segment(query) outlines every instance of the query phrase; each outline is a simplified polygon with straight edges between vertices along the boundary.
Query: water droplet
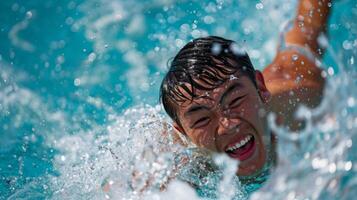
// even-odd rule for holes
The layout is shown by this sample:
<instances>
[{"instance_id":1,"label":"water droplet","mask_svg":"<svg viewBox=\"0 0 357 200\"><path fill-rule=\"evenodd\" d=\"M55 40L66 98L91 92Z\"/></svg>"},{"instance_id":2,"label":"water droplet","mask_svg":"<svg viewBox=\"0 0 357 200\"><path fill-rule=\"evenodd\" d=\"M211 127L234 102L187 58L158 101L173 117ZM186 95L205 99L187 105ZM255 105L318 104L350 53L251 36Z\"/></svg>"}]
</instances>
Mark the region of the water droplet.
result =
<instances>
[{"instance_id":1,"label":"water droplet","mask_svg":"<svg viewBox=\"0 0 357 200\"><path fill-rule=\"evenodd\" d=\"M175 42L176 46L179 48L183 47L184 44L183 40L179 39L176 39Z\"/></svg>"},{"instance_id":2,"label":"water droplet","mask_svg":"<svg viewBox=\"0 0 357 200\"><path fill-rule=\"evenodd\" d=\"M256 9L260 10L264 8L264 5L261 3L257 3L256 5Z\"/></svg>"},{"instance_id":3,"label":"water droplet","mask_svg":"<svg viewBox=\"0 0 357 200\"><path fill-rule=\"evenodd\" d=\"M329 172L331 173L335 173L336 171L336 164L335 163L331 163L329 166Z\"/></svg>"},{"instance_id":4,"label":"water droplet","mask_svg":"<svg viewBox=\"0 0 357 200\"><path fill-rule=\"evenodd\" d=\"M345 40L342 45L345 50L351 50L353 47L353 43L351 41Z\"/></svg>"},{"instance_id":5,"label":"water droplet","mask_svg":"<svg viewBox=\"0 0 357 200\"><path fill-rule=\"evenodd\" d=\"M93 52L89 54L88 58L88 62L93 62L96 58L96 54Z\"/></svg>"},{"instance_id":6,"label":"water droplet","mask_svg":"<svg viewBox=\"0 0 357 200\"><path fill-rule=\"evenodd\" d=\"M235 75L230 75L230 80L233 80L238 79Z\"/></svg>"},{"instance_id":7,"label":"water droplet","mask_svg":"<svg viewBox=\"0 0 357 200\"><path fill-rule=\"evenodd\" d=\"M196 29L191 32L191 36L194 38L197 38L201 36L201 32L198 30Z\"/></svg>"},{"instance_id":8,"label":"water droplet","mask_svg":"<svg viewBox=\"0 0 357 200\"><path fill-rule=\"evenodd\" d=\"M351 161L347 161L349 162L346 162L344 167L346 171L347 171L351 170L352 166L352 162Z\"/></svg>"},{"instance_id":9,"label":"water droplet","mask_svg":"<svg viewBox=\"0 0 357 200\"><path fill-rule=\"evenodd\" d=\"M331 67L328 68L328 73L330 76L334 75L334 69Z\"/></svg>"},{"instance_id":10,"label":"water droplet","mask_svg":"<svg viewBox=\"0 0 357 200\"><path fill-rule=\"evenodd\" d=\"M326 71L322 71L321 73L321 77L326 78L327 76L327 75Z\"/></svg>"},{"instance_id":11,"label":"water droplet","mask_svg":"<svg viewBox=\"0 0 357 200\"><path fill-rule=\"evenodd\" d=\"M74 85L77 86L79 86L81 83L80 79L78 78L77 77L74 81Z\"/></svg>"},{"instance_id":12,"label":"water droplet","mask_svg":"<svg viewBox=\"0 0 357 200\"><path fill-rule=\"evenodd\" d=\"M66 157L62 155L60 158L62 162L63 160L63 163L66 159Z\"/></svg>"},{"instance_id":13,"label":"water droplet","mask_svg":"<svg viewBox=\"0 0 357 200\"><path fill-rule=\"evenodd\" d=\"M347 103L349 107L353 107L355 105L355 101L354 97L349 97L347 101Z\"/></svg>"},{"instance_id":14,"label":"water droplet","mask_svg":"<svg viewBox=\"0 0 357 200\"><path fill-rule=\"evenodd\" d=\"M292 60L294 61L298 60L299 56L297 54L293 54L295 55L292 55Z\"/></svg>"},{"instance_id":15,"label":"water droplet","mask_svg":"<svg viewBox=\"0 0 357 200\"><path fill-rule=\"evenodd\" d=\"M326 36L324 35L326 34L320 34L317 39L318 43L320 46L320 47L325 48L327 48L328 44L328 40Z\"/></svg>"},{"instance_id":16,"label":"water droplet","mask_svg":"<svg viewBox=\"0 0 357 200\"><path fill-rule=\"evenodd\" d=\"M351 148L353 143L351 139L350 139L346 141L346 146L349 148Z\"/></svg>"},{"instance_id":17,"label":"water droplet","mask_svg":"<svg viewBox=\"0 0 357 200\"><path fill-rule=\"evenodd\" d=\"M72 25L74 23L74 19L72 17L68 17L67 19L66 17L65 23L68 25Z\"/></svg>"},{"instance_id":18,"label":"water droplet","mask_svg":"<svg viewBox=\"0 0 357 200\"><path fill-rule=\"evenodd\" d=\"M211 16L207 15L208 16L205 16L203 20L205 24L211 24L215 22L215 18Z\"/></svg>"},{"instance_id":19,"label":"water droplet","mask_svg":"<svg viewBox=\"0 0 357 200\"><path fill-rule=\"evenodd\" d=\"M220 54L222 49L220 44L216 43L214 43L212 47L212 49L211 49L213 54L216 55Z\"/></svg>"},{"instance_id":20,"label":"water droplet","mask_svg":"<svg viewBox=\"0 0 357 200\"><path fill-rule=\"evenodd\" d=\"M26 17L27 19L31 19L33 15L32 11L27 11L26 13Z\"/></svg>"},{"instance_id":21,"label":"water droplet","mask_svg":"<svg viewBox=\"0 0 357 200\"><path fill-rule=\"evenodd\" d=\"M247 52L243 49L245 48L240 47L238 44L234 43L233 42L230 46L230 49L235 55L240 56L247 54L245 53Z\"/></svg>"}]
</instances>

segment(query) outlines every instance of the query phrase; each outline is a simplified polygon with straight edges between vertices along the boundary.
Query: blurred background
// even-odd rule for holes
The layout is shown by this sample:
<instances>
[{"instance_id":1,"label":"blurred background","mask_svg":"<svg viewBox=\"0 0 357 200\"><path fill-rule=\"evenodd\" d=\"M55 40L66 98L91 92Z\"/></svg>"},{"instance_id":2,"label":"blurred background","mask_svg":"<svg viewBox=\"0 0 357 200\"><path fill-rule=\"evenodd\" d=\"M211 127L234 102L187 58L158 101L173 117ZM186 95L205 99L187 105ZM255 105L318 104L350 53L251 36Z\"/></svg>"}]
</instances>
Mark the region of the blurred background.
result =
<instances>
[{"instance_id":1,"label":"blurred background","mask_svg":"<svg viewBox=\"0 0 357 200\"><path fill-rule=\"evenodd\" d=\"M57 144L61 142L71 144L69 140L61 140L65 137L85 136L91 133L94 138L107 134L108 126L116 117L123 116L126 109L147 104L153 106L159 105L159 87L170 60L180 48L193 38L210 35L215 35L232 39L246 47L256 69L263 69L274 57L282 25L295 16L296 0L207 0L203 1L169 0L140 0L135 1L113 0L86 0L64 1L52 0L42 1L2 0L0 4L0 199L13 199L23 197L27 199L50 198L60 187L53 189L47 184L49 176L61 177L62 175L55 162L67 160L61 153L70 147ZM339 0L334 3L328 27L329 44L330 48L324 59L324 67L332 69L332 73L339 74L338 64L349 70L356 69L355 59L357 54L357 3L353 0ZM78 157L73 159L81 162Z\"/></svg>"}]
</instances>

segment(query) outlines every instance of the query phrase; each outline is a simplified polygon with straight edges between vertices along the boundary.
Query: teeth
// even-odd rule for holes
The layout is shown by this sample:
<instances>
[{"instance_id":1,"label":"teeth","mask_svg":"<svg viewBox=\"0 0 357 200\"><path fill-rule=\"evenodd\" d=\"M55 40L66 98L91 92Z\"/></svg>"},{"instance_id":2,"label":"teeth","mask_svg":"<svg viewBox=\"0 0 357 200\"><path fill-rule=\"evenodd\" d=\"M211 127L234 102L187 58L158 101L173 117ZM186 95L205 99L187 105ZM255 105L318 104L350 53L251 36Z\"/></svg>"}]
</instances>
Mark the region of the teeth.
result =
<instances>
[{"instance_id":1,"label":"teeth","mask_svg":"<svg viewBox=\"0 0 357 200\"><path fill-rule=\"evenodd\" d=\"M253 136L249 135L247 136L239 142L238 142L233 146L228 148L227 150L229 151L233 151L245 145L252 137Z\"/></svg>"}]
</instances>

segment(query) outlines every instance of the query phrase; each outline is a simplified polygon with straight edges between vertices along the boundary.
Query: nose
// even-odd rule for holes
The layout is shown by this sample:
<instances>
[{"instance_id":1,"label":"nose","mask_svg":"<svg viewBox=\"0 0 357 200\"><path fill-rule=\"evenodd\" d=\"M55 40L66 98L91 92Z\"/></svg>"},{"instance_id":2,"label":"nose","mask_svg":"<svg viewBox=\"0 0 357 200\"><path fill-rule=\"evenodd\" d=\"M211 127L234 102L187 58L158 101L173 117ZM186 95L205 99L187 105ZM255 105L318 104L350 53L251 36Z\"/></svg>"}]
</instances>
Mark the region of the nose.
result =
<instances>
[{"instance_id":1,"label":"nose","mask_svg":"<svg viewBox=\"0 0 357 200\"><path fill-rule=\"evenodd\" d=\"M236 132L235 128L239 128L238 127L241 122L239 119L230 119L226 117L221 117L219 121L219 125L218 127L217 134L220 135L229 134L233 132Z\"/></svg>"}]
</instances>

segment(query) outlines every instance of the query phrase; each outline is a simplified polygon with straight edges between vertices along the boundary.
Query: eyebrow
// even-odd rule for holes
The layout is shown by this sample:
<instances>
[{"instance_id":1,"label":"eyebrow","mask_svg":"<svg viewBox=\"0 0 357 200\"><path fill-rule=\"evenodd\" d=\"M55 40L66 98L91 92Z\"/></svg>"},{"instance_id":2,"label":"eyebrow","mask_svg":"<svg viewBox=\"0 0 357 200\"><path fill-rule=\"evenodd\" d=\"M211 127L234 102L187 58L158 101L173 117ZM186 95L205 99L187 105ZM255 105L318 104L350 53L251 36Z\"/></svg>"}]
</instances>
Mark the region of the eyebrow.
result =
<instances>
[{"instance_id":1,"label":"eyebrow","mask_svg":"<svg viewBox=\"0 0 357 200\"><path fill-rule=\"evenodd\" d=\"M219 102L220 102L221 105L225 99L229 96L229 94L233 92L239 88L242 88L243 87L241 83L240 82L236 82L230 86L229 87L224 93L221 97Z\"/></svg>"},{"instance_id":2,"label":"eyebrow","mask_svg":"<svg viewBox=\"0 0 357 200\"><path fill-rule=\"evenodd\" d=\"M205 110L210 110L210 108L206 106L200 105L195 105L197 106L192 106L187 112L186 111L184 115L186 116L188 115L192 115L192 113L194 113L198 111Z\"/></svg>"},{"instance_id":3,"label":"eyebrow","mask_svg":"<svg viewBox=\"0 0 357 200\"><path fill-rule=\"evenodd\" d=\"M228 97L230 93L234 92L236 89L241 88L243 87L241 83L240 82L236 82L230 86L229 87L224 93L221 97L220 99L220 103L221 103ZM212 108L202 105L195 105L197 106L192 106L192 107L188 109L188 111L184 113L184 116L191 115L196 112L203 110L209 110Z\"/></svg>"}]
</instances>

